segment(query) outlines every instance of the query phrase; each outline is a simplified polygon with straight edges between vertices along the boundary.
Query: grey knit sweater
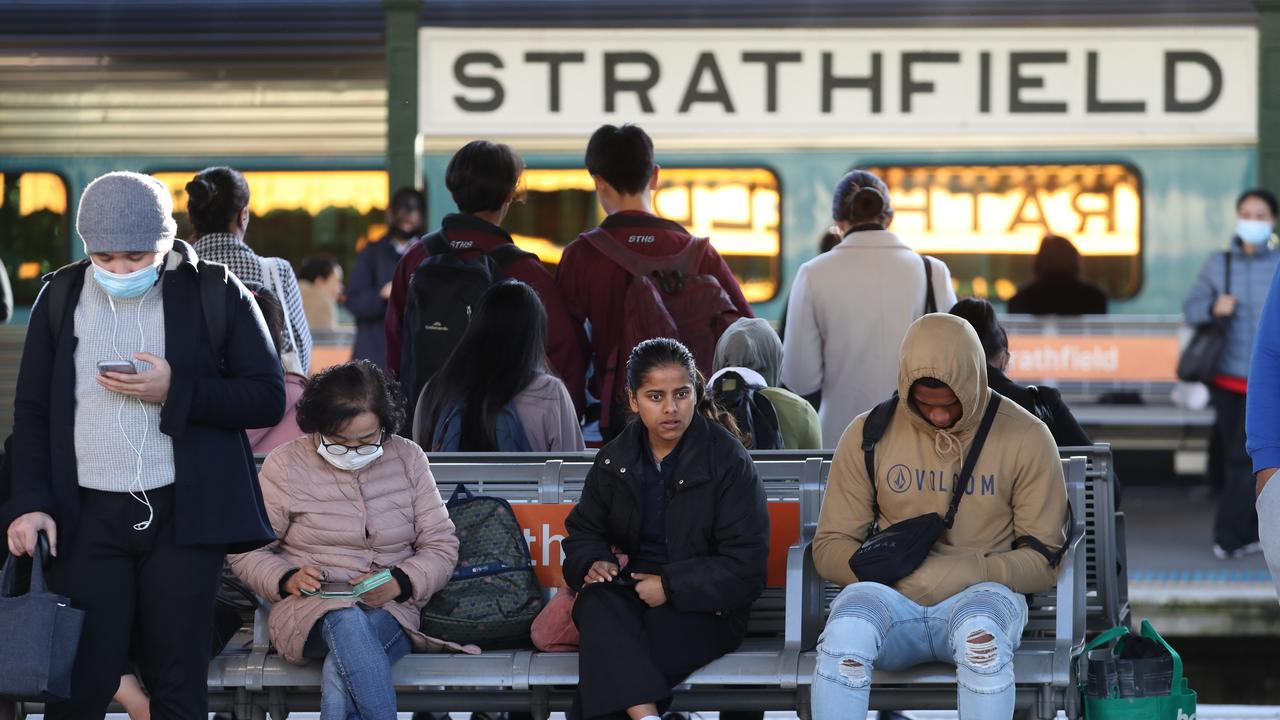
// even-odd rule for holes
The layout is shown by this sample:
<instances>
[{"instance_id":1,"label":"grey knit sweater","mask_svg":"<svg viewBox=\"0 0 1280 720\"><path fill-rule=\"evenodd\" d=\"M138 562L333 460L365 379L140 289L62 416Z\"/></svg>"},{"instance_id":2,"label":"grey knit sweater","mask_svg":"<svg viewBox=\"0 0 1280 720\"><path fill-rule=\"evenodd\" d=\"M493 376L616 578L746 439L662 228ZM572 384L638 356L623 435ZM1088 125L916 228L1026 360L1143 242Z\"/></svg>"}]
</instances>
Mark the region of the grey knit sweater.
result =
<instances>
[{"instance_id":1,"label":"grey knit sweater","mask_svg":"<svg viewBox=\"0 0 1280 720\"><path fill-rule=\"evenodd\" d=\"M96 382L98 362L106 360L130 360L143 372L152 366L133 359L133 352L146 352L163 357L165 348L164 317L162 295L163 280L138 299L110 298L94 279L92 264L87 270L82 292L74 314L76 397L75 424L75 449L80 487L113 492L149 490L173 484L175 475L172 440L159 431L161 405L139 401L107 390ZM135 447L143 454L141 474L137 481L139 459Z\"/></svg>"}]
</instances>

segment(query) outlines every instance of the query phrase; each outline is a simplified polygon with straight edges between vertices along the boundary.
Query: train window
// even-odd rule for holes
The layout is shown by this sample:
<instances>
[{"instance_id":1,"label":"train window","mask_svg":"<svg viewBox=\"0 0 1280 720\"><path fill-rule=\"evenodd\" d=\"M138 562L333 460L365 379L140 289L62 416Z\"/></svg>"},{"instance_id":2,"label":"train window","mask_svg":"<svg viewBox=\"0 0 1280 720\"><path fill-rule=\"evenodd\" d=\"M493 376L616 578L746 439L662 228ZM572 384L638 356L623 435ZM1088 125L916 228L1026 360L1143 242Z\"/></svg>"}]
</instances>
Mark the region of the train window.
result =
<instances>
[{"instance_id":1,"label":"train window","mask_svg":"<svg viewBox=\"0 0 1280 720\"><path fill-rule=\"evenodd\" d=\"M250 190L250 220L246 240L260 255L286 258L297 268L305 257L315 254L330 254L350 273L356 255L365 243L381 237L386 230L385 212L388 202L388 177L385 171L309 171L243 171ZM179 237L193 239L194 231L185 211L187 201L185 186L197 172L154 172L173 194Z\"/></svg>"},{"instance_id":2,"label":"train window","mask_svg":"<svg viewBox=\"0 0 1280 720\"><path fill-rule=\"evenodd\" d=\"M56 174L40 172L0 173L0 254L10 278L16 307L31 307L41 288L41 279L44 274L70 262L70 248L67 217L68 195L66 183Z\"/></svg>"},{"instance_id":3,"label":"train window","mask_svg":"<svg viewBox=\"0 0 1280 720\"><path fill-rule=\"evenodd\" d=\"M1051 233L1071 239L1083 257L1083 274L1113 298L1133 297L1141 286L1141 180L1136 170L1121 164L1044 164L1038 165L966 166L886 166L866 168L886 180L895 212L892 229L914 249L946 261L958 286L958 295L1008 300L1020 285L1032 280L1032 261L1043 235Z\"/></svg>"},{"instance_id":4,"label":"train window","mask_svg":"<svg viewBox=\"0 0 1280 720\"><path fill-rule=\"evenodd\" d=\"M661 168L658 189L653 200L656 214L682 224L694 235L709 237L739 280L748 302L768 301L777 293L780 273L780 198L778 178L771 171L760 168ZM504 224L518 244L537 255L548 265L557 265L564 247L584 229L595 226L605 216L595 199L593 181L584 169L527 169L523 177L527 202L513 206Z\"/></svg>"}]
</instances>

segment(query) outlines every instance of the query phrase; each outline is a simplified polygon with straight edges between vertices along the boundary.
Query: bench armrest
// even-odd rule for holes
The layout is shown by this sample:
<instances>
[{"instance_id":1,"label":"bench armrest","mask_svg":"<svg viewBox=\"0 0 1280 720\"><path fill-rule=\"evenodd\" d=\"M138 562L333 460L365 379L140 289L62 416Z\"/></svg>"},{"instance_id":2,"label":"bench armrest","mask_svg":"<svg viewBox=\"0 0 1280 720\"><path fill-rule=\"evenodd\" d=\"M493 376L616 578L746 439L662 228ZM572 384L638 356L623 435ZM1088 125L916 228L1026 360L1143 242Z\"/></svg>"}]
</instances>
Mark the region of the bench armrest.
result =
<instances>
[{"instance_id":1,"label":"bench armrest","mask_svg":"<svg viewBox=\"0 0 1280 720\"><path fill-rule=\"evenodd\" d=\"M818 574L813 561L811 539L789 547L787 562L787 577L785 593L786 607L784 644L788 650L805 651L815 647L823 625L824 593L825 582Z\"/></svg>"},{"instance_id":2,"label":"bench armrest","mask_svg":"<svg viewBox=\"0 0 1280 720\"><path fill-rule=\"evenodd\" d=\"M1081 457L1074 457L1063 461L1067 484L1068 500L1075 512L1073 525L1070 529L1070 540L1068 552L1064 557L1058 576L1056 594L1057 609L1055 615L1054 677L1058 679L1065 678L1069 686L1071 660L1075 652L1084 645L1086 627L1087 577L1085 562L1084 542L1085 532L1085 476L1086 460Z\"/></svg>"}]
</instances>

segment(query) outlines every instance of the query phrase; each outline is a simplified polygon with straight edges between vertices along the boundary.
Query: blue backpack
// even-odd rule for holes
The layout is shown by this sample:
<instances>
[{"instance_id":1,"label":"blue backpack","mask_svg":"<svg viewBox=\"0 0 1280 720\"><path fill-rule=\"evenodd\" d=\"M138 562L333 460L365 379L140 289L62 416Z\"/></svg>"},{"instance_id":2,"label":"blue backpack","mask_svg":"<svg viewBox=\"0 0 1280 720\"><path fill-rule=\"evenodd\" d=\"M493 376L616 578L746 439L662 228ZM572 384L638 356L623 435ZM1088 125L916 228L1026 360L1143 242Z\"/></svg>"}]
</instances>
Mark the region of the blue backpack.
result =
<instances>
[{"instance_id":1,"label":"blue backpack","mask_svg":"<svg viewBox=\"0 0 1280 720\"><path fill-rule=\"evenodd\" d=\"M501 411L495 423L495 438L497 445L496 450L500 452L528 452L532 450L530 446L522 423L512 404L508 403ZM431 452L461 452L461 427L465 405L457 402L445 415L443 420L436 425L431 442Z\"/></svg>"}]
</instances>

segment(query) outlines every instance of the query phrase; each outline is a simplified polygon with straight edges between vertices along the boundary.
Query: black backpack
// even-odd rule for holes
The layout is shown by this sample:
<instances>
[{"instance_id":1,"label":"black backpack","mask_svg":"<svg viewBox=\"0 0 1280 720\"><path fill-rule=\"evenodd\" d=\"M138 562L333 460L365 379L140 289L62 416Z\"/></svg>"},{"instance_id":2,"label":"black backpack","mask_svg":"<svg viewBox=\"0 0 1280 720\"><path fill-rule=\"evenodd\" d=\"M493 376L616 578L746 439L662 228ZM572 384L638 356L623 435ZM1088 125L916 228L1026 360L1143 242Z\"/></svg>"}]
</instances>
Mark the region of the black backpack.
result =
<instances>
[{"instance_id":1,"label":"black backpack","mask_svg":"<svg viewBox=\"0 0 1280 720\"><path fill-rule=\"evenodd\" d=\"M400 376L400 383L406 395L408 416L413 417L420 393L429 380L440 370L462 337L483 294L492 286L506 277L504 271L511 263L526 257L537 257L512 244L504 244L472 260L462 260L441 231L436 231L422 239L429 255L411 275L403 319Z\"/></svg>"},{"instance_id":2,"label":"black backpack","mask_svg":"<svg viewBox=\"0 0 1280 720\"><path fill-rule=\"evenodd\" d=\"M749 383L739 372L730 370L722 373L716 378L711 388L712 395L718 404L733 415L740 431L748 439L747 446L755 450L784 449L784 443L776 410L771 401L761 391L765 387Z\"/></svg>"},{"instance_id":3,"label":"black backpack","mask_svg":"<svg viewBox=\"0 0 1280 720\"><path fill-rule=\"evenodd\" d=\"M530 646L530 626L542 608L541 592L534 572L528 544L510 504L503 498L472 495L463 484L458 484L447 505L459 542L457 565L448 583L431 597L421 613L421 631L427 635L463 644L474 644L484 649L494 649Z\"/></svg>"}]
</instances>

